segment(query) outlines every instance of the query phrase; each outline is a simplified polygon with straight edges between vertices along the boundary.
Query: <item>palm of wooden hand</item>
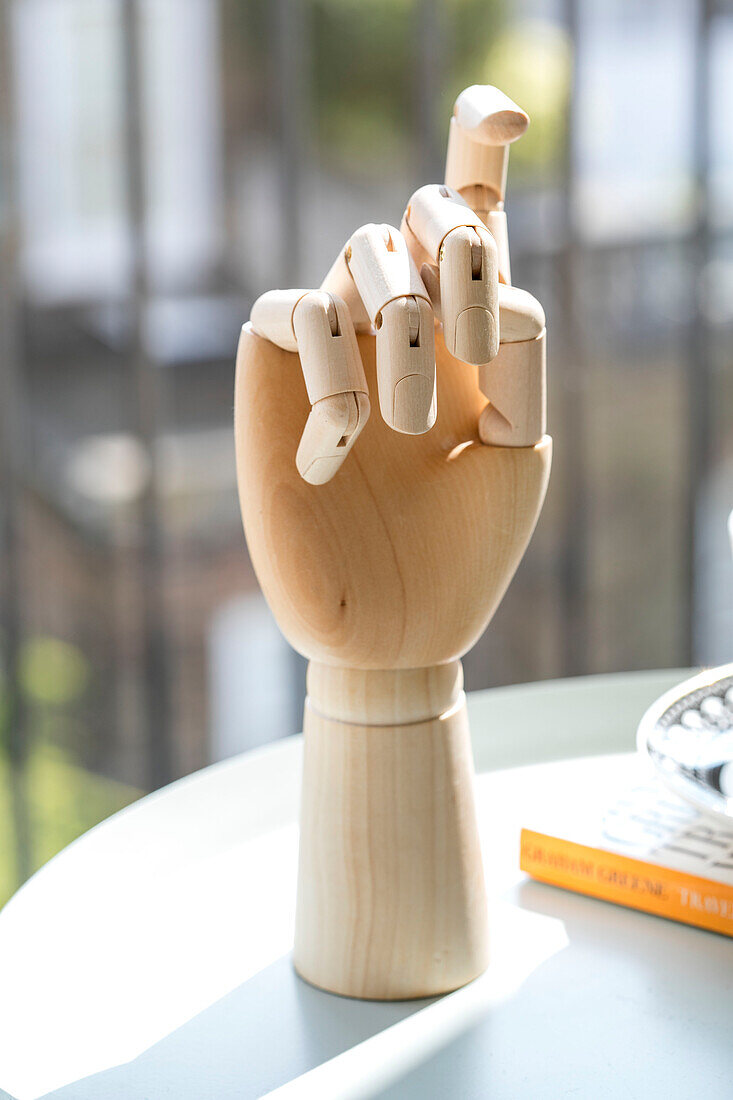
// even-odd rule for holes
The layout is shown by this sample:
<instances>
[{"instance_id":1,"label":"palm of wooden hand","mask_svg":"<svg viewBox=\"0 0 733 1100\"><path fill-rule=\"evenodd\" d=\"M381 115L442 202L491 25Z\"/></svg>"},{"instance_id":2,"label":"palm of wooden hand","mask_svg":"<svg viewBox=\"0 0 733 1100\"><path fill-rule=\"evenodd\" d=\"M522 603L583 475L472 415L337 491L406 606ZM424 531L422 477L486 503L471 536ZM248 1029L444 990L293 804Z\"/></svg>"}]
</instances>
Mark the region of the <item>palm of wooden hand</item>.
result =
<instances>
[{"instance_id":1,"label":"palm of wooden hand","mask_svg":"<svg viewBox=\"0 0 733 1100\"><path fill-rule=\"evenodd\" d=\"M362 669L415 668L444 663L462 655L481 635L498 605L524 553L542 505L550 470L551 442L547 436L531 448L483 445L478 434L478 419L486 403L477 386L476 369L452 357L446 349L440 329L436 330L437 421L427 434L408 436L391 430L375 410L352 452L332 481L322 485L309 485L298 473L294 457L310 409L297 356L244 329L237 364L236 409L238 475L244 524L256 573L275 616L291 644L306 657L329 664ZM376 392L374 335L357 338L370 393Z\"/></svg>"}]
</instances>

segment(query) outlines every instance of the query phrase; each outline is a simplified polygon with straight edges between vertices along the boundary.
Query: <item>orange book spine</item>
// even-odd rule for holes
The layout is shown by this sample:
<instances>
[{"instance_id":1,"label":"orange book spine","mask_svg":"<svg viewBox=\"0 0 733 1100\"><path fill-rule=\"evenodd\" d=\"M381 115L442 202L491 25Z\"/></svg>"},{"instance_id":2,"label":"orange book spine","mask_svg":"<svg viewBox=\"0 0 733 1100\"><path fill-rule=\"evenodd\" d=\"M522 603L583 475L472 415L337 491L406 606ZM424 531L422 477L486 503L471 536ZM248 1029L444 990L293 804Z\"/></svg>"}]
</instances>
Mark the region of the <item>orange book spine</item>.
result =
<instances>
[{"instance_id":1,"label":"orange book spine","mask_svg":"<svg viewBox=\"0 0 733 1100\"><path fill-rule=\"evenodd\" d=\"M728 885L604 850L579 844L563 839L525 829L521 832L520 867L532 877L540 881L597 898L727 935L733 937L733 887Z\"/></svg>"}]
</instances>

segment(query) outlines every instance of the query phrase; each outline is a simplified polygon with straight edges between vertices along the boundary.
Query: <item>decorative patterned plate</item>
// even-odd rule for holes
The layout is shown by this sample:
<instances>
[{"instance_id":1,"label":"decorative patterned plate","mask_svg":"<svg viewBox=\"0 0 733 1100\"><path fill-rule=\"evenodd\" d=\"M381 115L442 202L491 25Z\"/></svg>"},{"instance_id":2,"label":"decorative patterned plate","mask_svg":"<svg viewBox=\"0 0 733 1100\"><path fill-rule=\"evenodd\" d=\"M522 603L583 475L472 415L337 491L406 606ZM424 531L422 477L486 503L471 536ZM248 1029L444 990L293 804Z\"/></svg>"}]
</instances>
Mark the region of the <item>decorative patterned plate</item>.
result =
<instances>
[{"instance_id":1,"label":"decorative patterned plate","mask_svg":"<svg viewBox=\"0 0 733 1100\"><path fill-rule=\"evenodd\" d=\"M648 753L659 775L670 789L700 810L730 823L733 818L733 663L703 672L687 680L660 697L645 713L638 728L637 742L639 750Z\"/></svg>"}]
</instances>

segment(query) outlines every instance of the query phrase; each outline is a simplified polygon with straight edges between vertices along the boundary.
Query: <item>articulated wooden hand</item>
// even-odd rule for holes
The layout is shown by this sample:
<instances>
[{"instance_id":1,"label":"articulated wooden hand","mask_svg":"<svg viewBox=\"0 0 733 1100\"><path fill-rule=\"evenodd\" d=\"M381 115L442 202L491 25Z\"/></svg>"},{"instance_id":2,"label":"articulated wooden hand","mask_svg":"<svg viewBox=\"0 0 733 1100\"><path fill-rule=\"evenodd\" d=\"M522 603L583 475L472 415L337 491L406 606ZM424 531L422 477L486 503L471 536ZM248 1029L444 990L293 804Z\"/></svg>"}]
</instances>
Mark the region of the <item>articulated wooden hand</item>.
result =
<instances>
[{"instance_id":1,"label":"articulated wooden hand","mask_svg":"<svg viewBox=\"0 0 733 1100\"><path fill-rule=\"evenodd\" d=\"M524 132L528 117L494 88L473 87L459 97L451 124L445 185L428 185L411 196L401 227L365 225L350 238L319 290L273 291L257 300L239 343L235 422L240 498L250 553L262 589L287 639L310 660L305 723L306 751L295 962L304 977L335 992L371 997L419 996L457 987L486 965L485 907L471 790L471 768L459 658L482 634L517 568L536 523L549 477L551 443L545 432L545 335L543 310L530 295L511 286L503 199L509 143ZM370 412L370 398L379 397L379 414Z\"/></svg>"}]
</instances>

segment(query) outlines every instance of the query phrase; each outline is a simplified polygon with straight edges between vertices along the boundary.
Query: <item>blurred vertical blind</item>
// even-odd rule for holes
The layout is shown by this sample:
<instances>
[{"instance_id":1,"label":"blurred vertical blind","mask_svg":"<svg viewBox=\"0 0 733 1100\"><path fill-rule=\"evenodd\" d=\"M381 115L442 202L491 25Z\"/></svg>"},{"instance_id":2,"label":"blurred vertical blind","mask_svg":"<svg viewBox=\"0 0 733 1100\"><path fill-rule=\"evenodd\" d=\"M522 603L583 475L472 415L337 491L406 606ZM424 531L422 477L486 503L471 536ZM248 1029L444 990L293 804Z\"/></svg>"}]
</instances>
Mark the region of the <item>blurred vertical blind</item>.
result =
<instances>
[{"instance_id":1,"label":"blurred vertical blind","mask_svg":"<svg viewBox=\"0 0 733 1100\"><path fill-rule=\"evenodd\" d=\"M247 559L236 498L231 424L233 361L238 332L256 295L275 285L317 285L351 231L368 220L397 223L414 187L441 178L445 135L454 97L468 83L495 82L529 111L533 127L512 152L508 203L514 279L545 304L550 336L550 419L557 452L548 500L534 541L490 629L466 661L468 687L588 672L728 660L733 654L733 587L724 518L733 504L733 119L733 7L708 0L544 0L53 0L4 0L2 11L0 382L2 513L0 771L0 899L62 844L142 791L230 752L297 729L304 670L269 621Z\"/></svg>"}]
</instances>

